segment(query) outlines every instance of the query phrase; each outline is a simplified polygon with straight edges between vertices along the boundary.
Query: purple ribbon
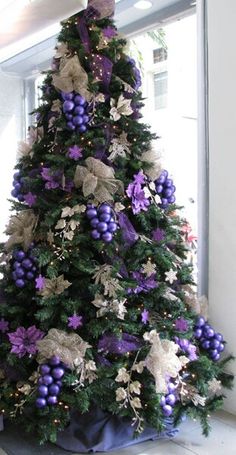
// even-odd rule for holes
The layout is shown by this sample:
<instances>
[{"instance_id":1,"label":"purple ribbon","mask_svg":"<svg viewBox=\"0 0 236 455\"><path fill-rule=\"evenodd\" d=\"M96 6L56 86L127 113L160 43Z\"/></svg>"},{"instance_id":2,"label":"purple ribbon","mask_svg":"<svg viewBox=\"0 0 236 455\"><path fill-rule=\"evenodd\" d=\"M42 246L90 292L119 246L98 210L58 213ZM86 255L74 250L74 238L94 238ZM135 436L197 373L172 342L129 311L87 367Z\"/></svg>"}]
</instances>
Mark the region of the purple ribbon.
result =
<instances>
[{"instance_id":1,"label":"purple ribbon","mask_svg":"<svg viewBox=\"0 0 236 455\"><path fill-rule=\"evenodd\" d=\"M106 353L114 354L118 354L122 355L128 352L135 351L137 351L142 345L139 339L136 337L127 333L123 333L121 339L117 338L115 335L106 333L108 334L103 335L99 341L98 346L98 351Z\"/></svg>"},{"instance_id":2,"label":"purple ribbon","mask_svg":"<svg viewBox=\"0 0 236 455\"><path fill-rule=\"evenodd\" d=\"M102 81L102 84L107 91L111 80L113 65L112 61L110 59L103 55L101 55L97 54L93 56L91 66L92 71L93 75L97 80Z\"/></svg>"},{"instance_id":3,"label":"purple ribbon","mask_svg":"<svg viewBox=\"0 0 236 455\"><path fill-rule=\"evenodd\" d=\"M76 27L85 50L85 52L90 53L91 53L90 43L90 39L85 16L81 16L83 17L79 17L77 21L77 25Z\"/></svg>"},{"instance_id":4,"label":"purple ribbon","mask_svg":"<svg viewBox=\"0 0 236 455\"><path fill-rule=\"evenodd\" d=\"M125 244L125 246L131 247L138 239L138 235L129 219L128 218L123 212L120 212L118 215L119 224L121 228L122 232L122 237Z\"/></svg>"}]
</instances>

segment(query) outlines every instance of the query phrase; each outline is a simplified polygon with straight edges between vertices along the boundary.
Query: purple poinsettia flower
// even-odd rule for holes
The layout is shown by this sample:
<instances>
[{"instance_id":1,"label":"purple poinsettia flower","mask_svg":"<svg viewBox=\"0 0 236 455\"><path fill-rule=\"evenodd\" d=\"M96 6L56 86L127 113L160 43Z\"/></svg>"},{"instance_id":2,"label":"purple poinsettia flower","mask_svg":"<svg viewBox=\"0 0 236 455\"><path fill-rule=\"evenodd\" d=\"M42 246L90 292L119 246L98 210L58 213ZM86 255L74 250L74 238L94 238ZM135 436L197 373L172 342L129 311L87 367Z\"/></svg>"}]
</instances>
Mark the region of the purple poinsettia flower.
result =
<instances>
[{"instance_id":1,"label":"purple poinsettia flower","mask_svg":"<svg viewBox=\"0 0 236 455\"><path fill-rule=\"evenodd\" d=\"M4 333L8 331L9 329L9 322L7 321L3 318L1 318L0 323L0 332Z\"/></svg>"},{"instance_id":2,"label":"purple poinsettia flower","mask_svg":"<svg viewBox=\"0 0 236 455\"><path fill-rule=\"evenodd\" d=\"M181 332L186 332L188 329L188 321L183 318L180 318L175 321L175 329Z\"/></svg>"},{"instance_id":3,"label":"purple poinsettia flower","mask_svg":"<svg viewBox=\"0 0 236 455\"><path fill-rule=\"evenodd\" d=\"M152 233L152 239L157 242L160 242L164 240L165 236L165 231L162 229L159 228L155 229Z\"/></svg>"},{"instance_id":4,"label":"purple poinsettia flower","mask_svg":"<svg viewBox=\"0 0 236 455\"><path fill-rule=\"evenodd\" d=\"M159 286L158 285L157 281L155 280L155 276L156 274L154 273L148 277L144 274L140 272L134 272L133 271L132 276L137 282L137 287L128 289L128 293L130 294L135 293L133 294L138 294L142 292L148 293L150 290L154 289Z\"/></svg>"},{"instance_id":5,"label":"purple poinsettia flower","mask_svg":"<svg viewBox=\"0 0 236 455\"><path fill-rule=\"evenodd\" d=\"M36 202L37 198L38 197L30 192L28 192L24 197L25 202L30 206L28 207L32 207Z\"/></svg>"},{"instance_id":6,"label":"purple poinsettia flower","mask_svg":"<svg viewBox=\"0 0 236 455\"><path fill-rule=\"evenodd\" d=\"M62 171L52 172L50 168L42 168L41 175L43 179L44 180L46 181L45 188L48 189L55 189L60 187L60 185L62 177Z\"/></svg>"},{"instance_id":7,"label":"purple poinsettia flower","mask_svg":"<svg viewBox=\"0 0 236 455\"><path fill-rule=\"evenodd\" d=\"M36 354L37 350L36 342L43 338L44 334L41 330L37 329L34 325L26 329L23 327L18 327L16 331L8 334L9 339L12 345L11 352L15 354L20 358L27 354L32 355Z\"/></svg>"},{"instance_id":8,"label":"purple poinsettia flower","mask_svg":"<svg viewBox=\"0 0 236 455\"><path fill-rule=\"evenodd\" d=\"M111 26L108 26L102 30L103 36L106 38L110 39L117 35L117 32L115 28Z\"/></svg>"}]
</instances>

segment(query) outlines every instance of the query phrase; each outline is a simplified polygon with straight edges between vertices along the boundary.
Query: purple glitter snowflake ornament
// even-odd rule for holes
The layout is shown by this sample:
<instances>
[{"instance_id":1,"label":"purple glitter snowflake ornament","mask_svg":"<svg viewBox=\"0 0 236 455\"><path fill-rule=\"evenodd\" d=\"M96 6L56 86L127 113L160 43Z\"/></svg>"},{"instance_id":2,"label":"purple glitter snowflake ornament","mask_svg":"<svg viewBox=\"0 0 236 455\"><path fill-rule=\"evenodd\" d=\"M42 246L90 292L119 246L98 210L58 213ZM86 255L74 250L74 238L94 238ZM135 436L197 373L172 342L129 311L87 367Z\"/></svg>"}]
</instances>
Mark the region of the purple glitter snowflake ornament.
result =
<instances>
[{"instance_id":1,"label":"purple glitter snowflake ornament","mask_svg":"<svg viewBox=\"0 0 236 455\"><path fill-rule=\"evenodd\" d=\"M83 317L74 313L73 316L69 317L68 318L68 327L73 329L75 330L83 326Z\"/></svg>"}]
</instances>

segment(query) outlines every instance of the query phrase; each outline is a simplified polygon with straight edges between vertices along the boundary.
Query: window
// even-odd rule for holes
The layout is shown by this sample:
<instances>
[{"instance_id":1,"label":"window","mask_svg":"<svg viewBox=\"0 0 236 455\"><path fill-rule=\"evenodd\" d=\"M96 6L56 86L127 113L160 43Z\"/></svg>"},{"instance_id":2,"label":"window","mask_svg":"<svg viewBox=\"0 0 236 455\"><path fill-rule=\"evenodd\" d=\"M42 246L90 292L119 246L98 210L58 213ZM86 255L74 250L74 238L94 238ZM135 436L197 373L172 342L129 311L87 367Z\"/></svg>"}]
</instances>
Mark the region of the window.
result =
<instances>
[{"instance_id":1,"label":"window","mask_svg":"<svg viewBox=\"0 0 236 455\"><path fill-rule=\"evenodd\" d=\"M167 103L168 83L168 71L164 71L159 73L154 74L154 86L155 110L160 109L166 108L167 107Z\"/></svg>"},{"instance_id":2,"label":"window","mask_svg":"<svg viewBox=\"0 0 236 455\"><path fill-rule=\"evenodd\" d=\"M162 47L153 50L153 63L156 64L163 61L167 60L167 49L166 49Z\"/></svg>"}]
</instances>

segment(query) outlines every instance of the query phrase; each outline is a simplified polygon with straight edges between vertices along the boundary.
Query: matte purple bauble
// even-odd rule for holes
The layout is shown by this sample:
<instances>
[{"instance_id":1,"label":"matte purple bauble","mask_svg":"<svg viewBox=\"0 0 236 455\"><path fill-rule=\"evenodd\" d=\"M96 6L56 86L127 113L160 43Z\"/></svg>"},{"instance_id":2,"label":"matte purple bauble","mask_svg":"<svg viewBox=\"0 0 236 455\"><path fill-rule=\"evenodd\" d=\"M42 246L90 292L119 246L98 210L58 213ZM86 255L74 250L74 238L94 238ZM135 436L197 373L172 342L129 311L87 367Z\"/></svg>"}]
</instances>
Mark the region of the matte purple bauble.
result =
<instances>
[{"instance_id":1,"label":"matte purple bauble","mask_svg":"<svg viewBox=\"0 0 236 455\"><path fill-rule=\"evenodd\" d=\"M215 339L221 342L222 340L223 342L223 335L220 333L216 333L215 335Z\"/></svg>"},{"instance_id":2,"label":"matte purple bauble","mask_svg":"<svg viewBox=\"0 0 236 455\"><path fill-rule=\"evenodd\" d=\"M37 398L35 404L36 402L36 406L39 408L44 408L47 404L46 399L41 397L42 398Z\"/></svg>"},{"instance_id":3,"label":"matte purple bauble","mask_svg":"<svg viewBox=\"0 0 236 455\"><path fill-rule=\"evenodd\" d=\"M90 118L89 116L85 114L84 116L83 114L83 122L86 124L89 122Z\"/></svg>"},{"instance_id":4,"label":"matte purple bauble","mask_svg":"<svg viewBox=\"0 0 236 455\"><path fill-rule=\"evenodd\" d=\"M101 238L101 235L95 228L91 233L92 238L95 240L97 240Z\"/></svg>"},{"instance_id":5,"label":"matte purple bauble","mask_svg":"<svg viewBox=\"0 0 236 455\"><path fill-rule=\"evenodd\" d=\"M110 206L107 204L103 204L99 207L98 212L99 214L102 213L100 214L104 213L108 213L110 214L112 210Z\"/></svg>"},{"instance_id":6,"label":"matte purple bauble","mask_svg":"<svg viewBox=\"0 0 236 455\"><path fill-rule=\"evenodd\" d=\"M49 396L47 399L47 403L50 405L56 405L58 401L57 396Z\"/></svg>"},{"instance_id":7,"label":"matte purple bauble","mask_svg":"<svg viewBox=\"0 0 236 455\"><path fill-rule=\"evenodd\" d=\"M40 396L41 397L46 397L48 394L48 387L45 385L40 385L38 388L38 393Z\"/></svg>"},{"instance_id":8,"label":"matte purple bauble","mask_svg":"<svg viewBox=\"0 0 236 455\"><path fill-rule=\"evenodd\" d=\"M173 195L168 198L168 203L170 204L174 204L176 200L176 197Z\"/></svg>"},{"instance_id":9,"label":"matte purple bauble","mask_svg":"<svg viewBox=\"0 0 236 455\"><path fill-rule=\"evenodd\" d=\"M116 232L117 228L117 224L114 222L110 222L108 225L108 231L112 233Z\"/></svg>"},{"instance_id":10,"label":"matte purple bauble","mask_svg":"<svg viewBox=\"0 0 236 455\"><path fill-rule=\"evenodd\" d=\"M165 182L165 186L169 188L170 187L173 185L173 180L169 178L167 178Z\"/></svg>"},{"instance_id":11,"label":"matte purple bauble","mask_svg":"<svg viewBox=\"0 0 236 455\"><path fill-rule=\"evenodd\" d=\"M170 394L166 396L166 404L171 405L169 406L173 406L176 402L176 398L174 394Z\"/></svg>"},{"instance_id":12,"label":"matte purple bauble","mask_svg":"<svg viewBox=\"0 0 236 455\"><path fill-rule=\"evenodd\" d=\"M28 270L32 268L33 264L31 260L28 258L26 260L25 258L22 262L22 266L26 269Z\"/></svg>"},{"instance_id":13,"label":"matte purple bauble","mask_svg":"<svg viewBox=\"0 0 236 455\"><path fill-rule=\"evenodd\" d=\"M194 334L195 338L200 339L202 335L202 329L198 328L194 331Z\"/></svg>"},{"instance_id":14,"label":"matte purple bauble","mask_svg":"<svg viewBox=\"0 0 236 455\"><path fill-rule=\"evenodd\" d=\"M49 365L52 366L58 366L60 363L60 358L57 356L53 356L49 361Z\"/></svg>"},{"instance_id":15,"label":"matte purple bauble","mask_svg":"<svg viewBox=\"0 0 236 455\"><path fill-rule=\"evenodd\" d=\"M223 352L225 348L225 345L222 343L221 342L218 348L218 352Z\"/></svg>"},{"instance_id":16,"label":"matte purple bauble","mask_svg":"<svg viewBox=\"0 0 236 455\"><path fill-rule=\"evenodd\" d=\"M172 415L173 411L172 407L170 405L166 405L162 407L163 411L163 412L166 417L170 417L168 416Z\"/></svg>"},{"instance_id":17,"label":"matte purple bauble","mask_svg":"<svg viewBox=\"0 0 236 455\"><path fill-rule=\"evenodd\" d=\"M64 102L63 105L63 112L65 113L69 112L73 110L75 106L74 102L70 100L68 100Z\"/></svg>"},{"instance_id":18,"label":"matte purple bauble","mask_svg":"<svg viewBox=\"0 0 236 455\"><path fill-rule=\"evenodd\" d=\"M93 218L90 222L91 227L96 228L99 222L99 220L96 216L95 218Z\"/></svg>"},{"instance_id":19,"label":"matte purple bauble","mask_svg":"<svg viewBox=\"0 0 236 455\"><path fill-rule=\"evenodd\" d=\"M111 217L112 216L108 213L102 213L99 215L99 219L100 221L108 223L110 221Z\"/></svg>"},{"instance_id":20,"label":"matte purple bauble","mask_svg":"<svg viewBox=\"0 0 236 455\"><path fill-rule=\"evenodd\" d=\"M80 116L84 115L85 110L84 110L83 106L79 106L81 105L75 107L77 108L74 109L74 113L77 115L81 115Z\"/></svg>"},{"instance_id":21,"label":"matte purple bauble","mask_svg":"<svg viewBox=\"0 0 236 455\"><path fill-rule=\"evenodd\" d=\"M163 186L160 184L159 183L156 187L156 190L158 194L161 194L163 190Z\"/></svg>"},{"instance_id":22,"label":"matte purple bauble","mask_svg":"<svg viewBox=\"0 0 236 455\"><path fill-rule=\"evenodd\" d=\"M20 267L15 270L15 271L17 278L23 278L25 274L25 270L24 272L23 268Z\"/></svg>"},{"instance_id":23,"label":"matte purple bauble","mask_svg":"<svg viewBox=\"0 0 236 455\"><path fill-rule=\"evenodd\" d=\"M33 280L35 277L34 273L29 271L28 273L27 271L26 278L29 280Z\"/></svg>"},{"instance_id":24,"label":"matte purple bauble","mask_svg":"<svg viewBox=\"0 0 236 455\"><path fill-rule=\"evenodd\" d=\"M75 117L74 115L72 122L73 120L73 124L76 126L79 126L83 124L83 120L82 116L78 115L76 115Z\"/></svg>"},{"instance_id":25,"label":"matte purple bauble","mask_svg":"<svg viewBox=\"0 0 236 455\"><path fill-rule=\"evenodd\" d=\"M65 372L65 370L64 369L60 367L57 367L53 369L51 375L52 373L53 378L56 379L61 379L63 376Z\"/></svg>"},{"instance_id":26,"label":"matte purple bauble","mask_svg":"<svg viewBox=\"0 0 236 455\"><path fill-rule=\"evenodd\" d=\"M17 279L15 282L16 286L19 288L23 288L25 285L25 281L22 279Z\"/></svg>"},{"instance_id":27,"label":"matte purple bauble","mask_svg":"<svg viewBox=\"0 0 236 455\"><path fill-rule=\"evenodd\" d=\"M108 229L108 224L104 222L99 222L97 226L97 228L98 232L103 233L105 233Z\"/></svg>"},{"instance_id":28,"label":"matte purple bauble","mask_svg":"<svg viewBox=\"0 0 236 455\"><path fill-rule=\"evenodd\" d=\"M81 95L77 95L74 97L74 101L76 105L80 105L83 106L86 102L86 101Z\"/></svg>"},{"instance_id":29,"label":"matte purple bauble","mask_svg":"<svg viewBox=\"0 0 236 455\"><path fill-rule=\"evenodd\" d=\"M112 241L113 237L113 235L109 232L104 232L106 233L102 234L102 240L107 243L110 243Z\"/></svg>"},{"instance_id":30,"label":"matte purple bauble","mask_svg":"<svg viewBox=\"0 0 236 455\"><path fill-rule=\"evenodd\" d=\"M67 121L67 127L71 130L75 130L76 127L75 126L70 120L68 123Z\"/></svg>"},{"instance_id":31,"label":"matte purple bauble","mask_svg":"<svg viewBox=\"0 0 236 455\"><path fill-rule=\"evenodd\" d=\"M45 364L42 364L40 367L40 371L42 375L48 375L46 374L50 373L51 369L49 365Z\"/></svg>"},{"instance_id":32,"label":"matte purple bauble","mask_svg":"<svg viewBox=\"0 0 236 455\"><path fill-rule=\"evenodd\" d=\"M203 342L202 340L201 346L205 349L209 349L210 347L210 341L208 340L204 340Z\"/></svg>"},{"instance_id":33,"label":"matte purple bauble","mask_svg":"<svg viewBox=\"0 0 236 455\"><path fill-rule=\"evenodd\" d=\"M94 208L90 208L86 211L86 215L88 219L91 219L97 216L97 210Z\"/></svg>"},{"instance_id":34,"label":"matte purple bauble","mask_svg":"<svg viewBox=\"0 0 236 455\"><path fill-rule=\"evenodd\" d=\"M71 92L65 93L67 92L62 92L61 94L63 98L63 99L67 101L68 100L73 100L74 96L75 95Z\"/></svg>"},{"instance_id":35,"label":"matte purple bauble","mask_svg":"<svg viewBox=\"0 0 236 455\"><path fill-rule=\"evenodd\" d=\"M59 394L60 392L60 388L57 384L53 384L49 387L48 391L49 390L50 395L54 395L55 396Z\"/></svg>"},{"instance_id":36,"label":"matte purple bauble","mask_svg":"<svg viewBox=\"0 0 236 455\"><path fill-rule=\"evenodd\" d=\"M16 259L21 262L25 257L26 255L24 251L21 250L17 252L16 255Z\"/></svg>"},{"instance_id":37,"label":"matte purple bauble","mask_svg":"<svg viewBox=\"0 0 236 455\"><path fill-rule=\"evenodd\" d=\"M166 405L166 400L165 396L162 396L160 402L160 404L162 407Z\"/></svg>"},{"instance_id":38,"label":"matte purple bauble","mask_svg":"<svg viewBox=\"0 0 236 455\"><path fill-rule=\"evenodd\" d=\"M79 132L81 133L85 133L87 131L87 127L83 124L80 126L79 127Z\"/></svg>"},{"instance_id":39,"label":"matte purple bauble","mask_svg":"<svg viewBox=\"0 0 236 455\"><path fill-rule=\"evenodd\" d=\"M53 382L53 377L51 375L47 374L43 376L43 383L46 385L51 385Z\"/></svg>"}]
</instances>

